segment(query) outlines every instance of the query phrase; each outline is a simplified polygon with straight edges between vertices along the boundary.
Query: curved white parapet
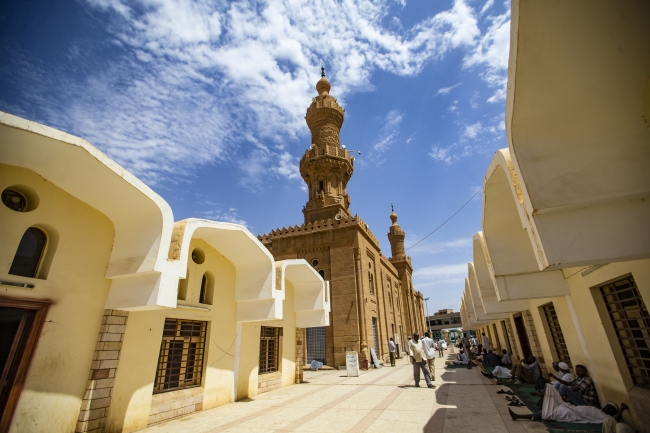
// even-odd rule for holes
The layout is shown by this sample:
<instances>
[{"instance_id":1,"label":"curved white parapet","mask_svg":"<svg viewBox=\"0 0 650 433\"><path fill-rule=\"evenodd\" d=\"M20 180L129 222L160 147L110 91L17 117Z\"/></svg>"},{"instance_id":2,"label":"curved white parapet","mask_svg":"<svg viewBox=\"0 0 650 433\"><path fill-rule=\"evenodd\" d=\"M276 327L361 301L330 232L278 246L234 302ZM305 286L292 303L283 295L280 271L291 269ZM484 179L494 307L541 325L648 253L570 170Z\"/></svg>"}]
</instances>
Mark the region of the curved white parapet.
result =
<instances>
[{"instance_id":1,"label":"curved white parapet","mask_svg":"<svg viewBox=\"0 0 650 433\"><path fill-rule=\"evenodd\" d=\"M190 254L190 243L192 239L200 239L210 245L232 263L236 271L235 282L235 300L237 304L236 320L240 322L282 319L282 300L284 300L284 288L276 289L274 259L270 253L253 234L241 225L193 218L177 222L174 226L174 231L169 251L170 274L177 274L173 289L169 290L175 304L178 278L184 278Z\"/></svg>"},{"instance_id":2,"label":"curved white parapet","mask_svg":"<svg viewBox=\"0 0 650 433\"><path fill-rule=\"evenodd\" d=\"M488 265L482 232L478 232L473 237L473 259L474 257L473 268L485 314L518 312L528 309L528 304L527 300L509 301L505 300L499 301L494 283L494 279L490 272Z\"/></svg>"},{"instance_id":3,"label":"curved white parapet","mask_svg":"<svg viewBox=\"0 0 650 433\"><path fill-rule=\"evenodd\" d=\"M548 270L548 263L534 221L524 210L522 204L526 195L526 187L515 175L508 148L497 151L487 171L484 181L483 234L479 236L489 273L494 285L497 299L501 301L519 300L568 295L568 287L560 270Z\"/></svg>"},{"instance_id":4,"label":"curved white parapet","mask_svg":"<svg viewBox=\"0 0 650 433\"><path fill-rule=\"evenodd\" d=\"M475 306L476 315L478 320L496 320L508 318L508 313L487 313L485 310L485 304L483 304L483 300L481 295L475 270L474 263L470 262L468 264L468 276L467 281L469 285L469 289Z\"/></svg>"},{"instance_id":5,"label":"curved white parapet","mask_svg":"<svg viewBox=\"0 0 650 433\"><path fill-rule=\"evenodd\" d=\"M276 261L276 270L278 277L278 282L282 287L283 293L285 281L289 281L293 287L294 291L294 306L296 321L296 327L305 328L312 327L329 326L329 314L331 310L329 288L329 282L325 281L308 262L303 259Z\"/></svg>"},{"instance_id":6,"label":"curved white parapet","mask_svg":"<svg viewBox=\"0 0 650 433\"><path fill-rule=\"evenodd\" d=\"M533 216L545 257L545 268L556 269L650 258L650 138L649 117L642 103L647 94L650 68L650 29L646 2L612 2L584 13L586 7L594 6L588 1L549 0L542 2L513 1L505 123L513 167L518 179L528 187L521 203L527 214Z\"/></svg>"},{"instance_id":7,"label":"curved white parapet","mask_svg":"<svg viewBox=\"0 0 650 433\"><path fill-rule=\"evenodd\" d=\"M168 203L136 177L85 140L35 122L0 111L0 163L30 169L73 196L101 212L112 222L115 232L114 242L105 276L112 280L109 298L114 295L125 300L124 306L131 308L154 308L171 306L165 299L167 294L161 290L165 285L163 274L166 270L167 254L173 226L173 213Z\"/></svg>"}]
</instances>

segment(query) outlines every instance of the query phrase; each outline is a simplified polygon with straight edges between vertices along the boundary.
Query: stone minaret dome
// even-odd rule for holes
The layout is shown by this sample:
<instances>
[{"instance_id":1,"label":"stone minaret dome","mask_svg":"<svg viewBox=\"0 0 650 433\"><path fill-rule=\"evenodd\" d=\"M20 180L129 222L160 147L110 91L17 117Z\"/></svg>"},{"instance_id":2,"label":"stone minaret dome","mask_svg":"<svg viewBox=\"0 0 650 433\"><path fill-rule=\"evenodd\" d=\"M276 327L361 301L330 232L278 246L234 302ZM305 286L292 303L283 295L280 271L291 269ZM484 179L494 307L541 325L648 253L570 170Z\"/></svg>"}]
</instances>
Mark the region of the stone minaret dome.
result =
<instances>
[{"instance_id":1,"label":"stone minaret dome","mask_svg":"<svg viewBox=\"0 0 650 433\"><path fill-rule=\"evenodd\" d=\"M331 86L325 75L323 67L321 77L315 86L319 96L314 97L311 104L307 110L305 118L312 135L312 144L303 156L300 162L300 173L307 185L309 197L307 203L303 209L305 223L330 219L341 219L350 217L350 199L346 191L347 184L353 172L353 159L345 148L341 148L340 141L340 129L343 123L345 110L340 106L335 98L329 94Z\"/></svg>"},{"instance_id":2,"label":"stone minaret dome","mask_svg":"<svg viewBox=\"0 0 650 433\"><path fill-rule=\"evenodd\" d=\"M397 222L398 217L393 208L390 217L392 224L389 230L388 237L391 247L392 259L403 259L406 257L404 244L405 234L404 230L400 226Z\"/></svg>"}]
</instances>

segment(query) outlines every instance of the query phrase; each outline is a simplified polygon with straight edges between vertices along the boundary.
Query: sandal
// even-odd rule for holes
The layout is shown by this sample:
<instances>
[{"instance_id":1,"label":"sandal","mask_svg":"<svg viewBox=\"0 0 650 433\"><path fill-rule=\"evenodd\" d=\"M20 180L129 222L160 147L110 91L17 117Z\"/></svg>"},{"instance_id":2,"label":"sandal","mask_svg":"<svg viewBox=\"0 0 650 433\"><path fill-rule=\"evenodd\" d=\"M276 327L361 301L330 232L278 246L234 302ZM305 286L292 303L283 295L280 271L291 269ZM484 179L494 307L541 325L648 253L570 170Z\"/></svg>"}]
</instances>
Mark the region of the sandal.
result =
<instances>
[{"instance_id":1,"label":"sandal","mask_svg":"<svg viewBox=\"0 0 650 433\"><path fill-rule=\"evenodd\" d=\"M495 393L500 394L507 394L506 390L500 389L502 390L500 390Z\"/></svg>"}]
</instances>

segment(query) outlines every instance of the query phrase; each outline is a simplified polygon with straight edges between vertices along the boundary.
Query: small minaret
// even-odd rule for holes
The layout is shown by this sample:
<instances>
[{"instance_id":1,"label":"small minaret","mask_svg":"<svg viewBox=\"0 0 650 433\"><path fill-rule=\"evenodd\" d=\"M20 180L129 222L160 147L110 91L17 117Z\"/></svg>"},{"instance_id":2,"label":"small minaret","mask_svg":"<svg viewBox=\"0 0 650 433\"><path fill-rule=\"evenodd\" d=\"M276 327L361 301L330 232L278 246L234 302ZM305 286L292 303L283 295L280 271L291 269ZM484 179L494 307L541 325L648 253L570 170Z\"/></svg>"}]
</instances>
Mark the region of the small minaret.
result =
<instances>
[{"instance_id":1,"label":"small minaret","mask_svg":"<svg viewBox=\"0 0 650 433\"><path fill-rule=\"evenodd\" d=\"M398 217L394 210L393 206L391 205L392 214L391 212L390 217L392 224L389 230L388 237L389 241L391 245L392 259L402 260L406 257L404 244L405 234L404 230L397 223Z\"/></svg>"},{"instance_id":2,"label":"small minaret","mask_svg":"<svg viewBox=\"0 0 650 433\"><path fill-rule=\"evenodd\" d=\"M343 123L345 111L329 93L331 86L325 75L323 66L320 80L315 84L319 96L314 97L311 104L307 110L305 118L312 135L312 143L303 156L300 162L300 173L308 187L308 200L303 210L306 223L332 218L341 219L350 217L350 199L347 193L347 184L353 173L353 160L348 151L340 146L340 129Z\"/></svg>"}]
</instances>

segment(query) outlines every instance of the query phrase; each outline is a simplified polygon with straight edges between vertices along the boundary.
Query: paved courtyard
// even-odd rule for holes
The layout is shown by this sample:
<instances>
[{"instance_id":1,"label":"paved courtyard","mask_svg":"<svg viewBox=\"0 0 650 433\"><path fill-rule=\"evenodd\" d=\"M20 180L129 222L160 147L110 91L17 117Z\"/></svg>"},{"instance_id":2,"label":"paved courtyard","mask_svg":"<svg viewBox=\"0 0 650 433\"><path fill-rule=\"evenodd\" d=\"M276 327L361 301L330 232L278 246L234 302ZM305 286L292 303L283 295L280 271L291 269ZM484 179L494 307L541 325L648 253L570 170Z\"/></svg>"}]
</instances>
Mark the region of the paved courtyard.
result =
<instances>
[{"instance_id":1,"label":"paved courtyard","mask_svg":"<svg viewBox=\"0 0 650 433\"><path fill-rule=\"evenodd\" d=\"M420 388L413 387L412 366L403 358L395 368L388 367L364 372L358 378L347 378L344 371L305 371L305 383L262 394L251 400L233 403L153 426L140 431L150 433L182 432L215 433L321 432L326 433L350 432L433 433L527 433L547 431L542 423L530 421L512 421L509 416L507 403L502 395L495 393L499 388L479 373L479 369L444 369L444 359L436 358L436 389L428 389L423 379ZM518 413L527 413L527 408L516 408Z\"/></svg>"}]
</instances>

